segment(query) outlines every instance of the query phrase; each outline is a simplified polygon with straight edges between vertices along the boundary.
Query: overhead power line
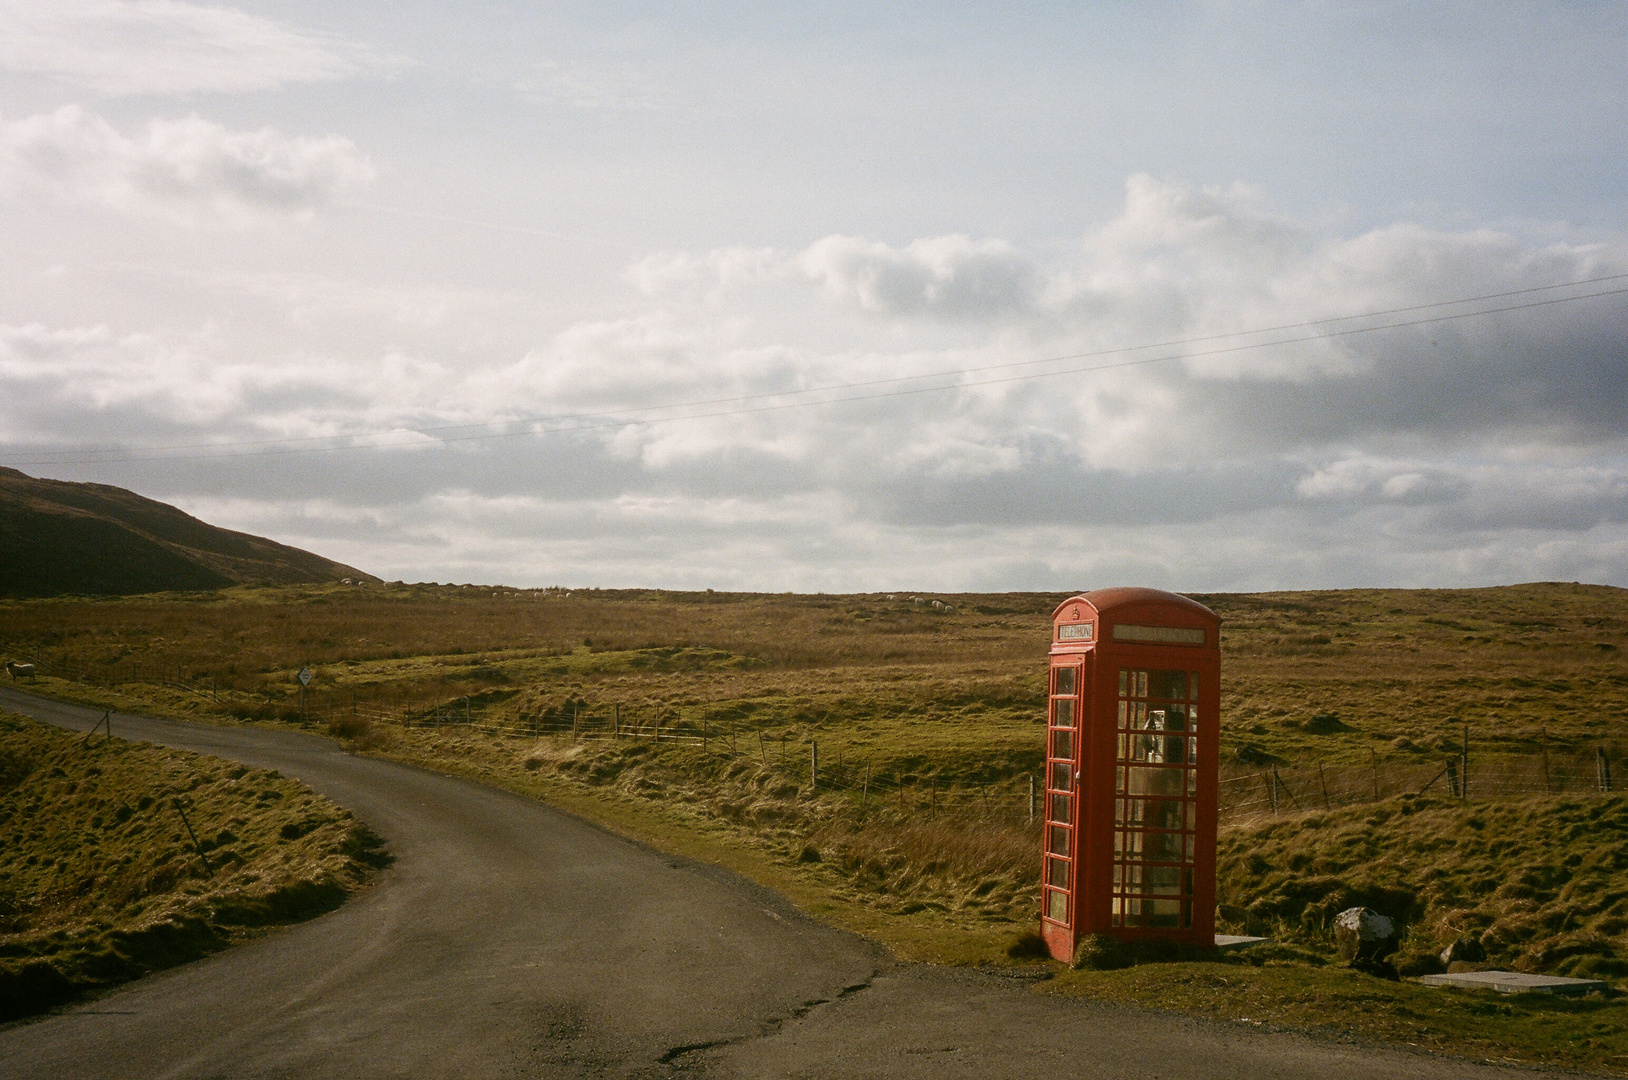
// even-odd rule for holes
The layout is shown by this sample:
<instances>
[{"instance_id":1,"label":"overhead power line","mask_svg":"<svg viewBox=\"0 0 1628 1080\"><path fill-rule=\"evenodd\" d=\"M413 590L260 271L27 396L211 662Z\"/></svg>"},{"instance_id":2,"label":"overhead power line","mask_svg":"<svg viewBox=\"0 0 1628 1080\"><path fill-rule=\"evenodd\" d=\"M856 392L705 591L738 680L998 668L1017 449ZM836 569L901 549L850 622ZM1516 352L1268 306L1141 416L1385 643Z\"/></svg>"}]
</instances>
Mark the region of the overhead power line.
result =
<instances>
[{"instance_id":1,"label":"overhead power line","mask_svg":"<svg viewBox=\"0 0 1628 1080\"><path fill-rule=\"evenodd\" d=\"M1563 283L1245 330L1033 359L781 391L590 412L554 414L495 421L393 428L388 431L310 437L136 447L36 451L30 460L11 463L15 466L266 456L371 449L412 449L475 441L570 433L761 413L1001 385L1228 354L1434 324L1628 294L1628 287L1583 293L1365 326L1340 326L1345 323L1531 295L1628 279L1628 274L1617 274ZM1138 353L1318 327L1329 328L1317 333L1077 367L969 380L965 377L1073 361ZM718 406L737 407L659 417L648 414ZM901 386L943 379L957 380L934 385ZM403 441L401 436L424 436L433 441Z\"/></svg>"}]
</instances>

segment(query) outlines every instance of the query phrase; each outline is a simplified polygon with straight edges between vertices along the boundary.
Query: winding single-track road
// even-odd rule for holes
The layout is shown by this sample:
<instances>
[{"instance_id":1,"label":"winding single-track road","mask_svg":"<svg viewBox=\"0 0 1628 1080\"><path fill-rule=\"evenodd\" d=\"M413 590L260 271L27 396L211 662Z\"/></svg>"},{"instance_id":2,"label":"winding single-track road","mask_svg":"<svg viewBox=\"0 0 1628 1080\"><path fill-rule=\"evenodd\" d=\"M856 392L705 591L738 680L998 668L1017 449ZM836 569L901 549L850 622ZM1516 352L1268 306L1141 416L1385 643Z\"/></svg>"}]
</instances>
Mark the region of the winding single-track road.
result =
<instances>
[{"instance_id":1,"label":"winding single-track road","mask_svg":"<svg viewBox=\"0 0 1628 1080\"><path fill-rule=\"evenodd\" d=\"M379 883L334 912L32 1021L0 1027L0 1076L10 1080L89 1078L568 1077L960 1078L1171 1077L1233 1080L1532 1076L1526 1072L1039 994L1026 982L973 971L896 963L871 944L803 916L778 896L714 868L661 854L537 802L472 782L346 753L330 741L285 731L208 726L115 713L114 734L280 770L345 806L384 836L397 860ZM71 729L88 730L101 713L2 688L0 706Z\"/></svg>"}]
</instances>

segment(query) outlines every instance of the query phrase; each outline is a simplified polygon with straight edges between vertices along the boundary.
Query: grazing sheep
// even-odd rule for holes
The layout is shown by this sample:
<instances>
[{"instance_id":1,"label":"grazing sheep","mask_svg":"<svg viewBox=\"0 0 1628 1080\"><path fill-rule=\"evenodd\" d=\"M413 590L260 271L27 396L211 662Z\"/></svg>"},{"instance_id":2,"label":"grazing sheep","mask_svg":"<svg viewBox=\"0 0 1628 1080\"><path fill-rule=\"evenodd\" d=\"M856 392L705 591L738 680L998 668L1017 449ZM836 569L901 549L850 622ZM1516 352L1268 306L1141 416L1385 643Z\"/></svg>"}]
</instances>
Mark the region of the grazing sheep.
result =
<instances>
[{"instance_id":1,"label":"grazing sheep","mask_svg":"<svg viewBox=\"0 0 1628 1080\"><path fill-rule=\"evenodd\" d=\"M7 671L13 680L23 677L33 680L37 668L31 663L21 663L13 661L7 661L5 665Z\"/></svg>"}]
</instances>

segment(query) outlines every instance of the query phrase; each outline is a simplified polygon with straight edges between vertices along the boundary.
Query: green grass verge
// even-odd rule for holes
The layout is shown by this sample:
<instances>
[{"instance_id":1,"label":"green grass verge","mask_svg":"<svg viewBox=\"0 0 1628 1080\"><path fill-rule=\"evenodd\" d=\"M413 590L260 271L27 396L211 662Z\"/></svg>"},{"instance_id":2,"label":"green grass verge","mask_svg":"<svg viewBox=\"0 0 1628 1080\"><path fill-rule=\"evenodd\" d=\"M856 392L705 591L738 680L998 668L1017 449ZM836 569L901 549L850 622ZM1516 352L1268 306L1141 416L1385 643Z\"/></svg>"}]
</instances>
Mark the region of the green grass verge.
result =
<instances>
[{"instance_id":1,"label":"green grass verge","mask_svg":"<svg viewBox=\"0 0 1628 1080\"><path fill-rule=\"evenodd\" d=\"M1628 999L1596 995L1574 999L1534 995L1505 996L1483 991L1430 988L1411 983L1391 983L1342 968L1320 967L1271 959L1255 967L1246 952L1226 963L1151 964L1117 971L1066 971L1041 988L1046 992L1210 1016L1220 1019L1362 1038L1458 1057L1503 1063L1559 1065L1618 1075L1628 1074Z\"/></svg>"},{"instance_id":2,"label":"green grass verge","mask_svg":"<svg viewBox=\"0 0 1628 1080\"><path fill-rule=\"evenodd\" d=\"M217 950L268 926L301 920L334 908L386 861L378 841L346 811L272 771L253 770L215 758L103 737L85 738L12 714L0 712L0 1020L13 1019Z\"/></svg>"}]
</instances>

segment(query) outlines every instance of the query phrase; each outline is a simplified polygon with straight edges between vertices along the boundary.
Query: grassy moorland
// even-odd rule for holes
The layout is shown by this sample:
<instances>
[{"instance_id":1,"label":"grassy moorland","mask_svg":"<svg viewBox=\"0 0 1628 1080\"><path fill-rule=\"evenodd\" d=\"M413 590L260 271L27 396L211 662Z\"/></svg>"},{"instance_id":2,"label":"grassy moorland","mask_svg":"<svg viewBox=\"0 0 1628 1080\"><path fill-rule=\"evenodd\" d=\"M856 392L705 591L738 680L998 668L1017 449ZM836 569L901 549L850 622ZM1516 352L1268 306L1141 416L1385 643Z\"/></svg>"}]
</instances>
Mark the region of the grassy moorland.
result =
<instances>
[{"instance_id":1,"label":"grassy moorland","mask_svg":"<svg viewBox=\"0 0 1628 1080\"><path fill-rule=\"evenodd\" d=\"M0 712L0 1022L52 1007L88 990L103 988L213 952L266 926L304 919L337 906L383 859L375 840L343 810L280 775L194 754L100 737L89 739Z\"/></svg>"},{"instance_id":2,"label":"grassy moorland","mask_svg":"<svg viewBox=\"0 0 1628 1080\"><path fill-rule=\"evenodd\" d=\"M487 779L550 800L654 842L730 866L911 956L954 962L1003 962L1035 920L1038 835L1026 820L1026 778L1038 771L1047 616L1061 595L954 596L947 612L908 597L690 594L374 585L261 589L106 600L45 600L4 605L0 649L38 660L47 692L178 715L323 727L360 749ZM1068 973L1054 987L1301 1025L1321 1023L1428 1046L1480 1032L1463 1051L1624 1069L1628 1050L1590 1027L1628 1019L1620 1002L1566 1006L1525 1027L1452 992L1431 996L1334 969L1327 917L1349 903L1371 903L1402 921L1411 971L1456 936L1478 935L1499 965L1619 979L1628 973L1628 820L1620 798L1597 794L1596 755L1620 761L1628 718L1628 590L1545 583L1481 590L1371 590L1199 597L1223 615L1223 752L1227 815L1222 841L1221 899L1269 927L1277 945L1227 963L1212 985L1206 964ZM1469 799L1451 798L1443 770L1469 731ZM316 672L303 720L293 674L305 663ZM616 723L643 738L587 738ZM696 742L649 739L656 726Z\"/></svg>"}]
</instances>

